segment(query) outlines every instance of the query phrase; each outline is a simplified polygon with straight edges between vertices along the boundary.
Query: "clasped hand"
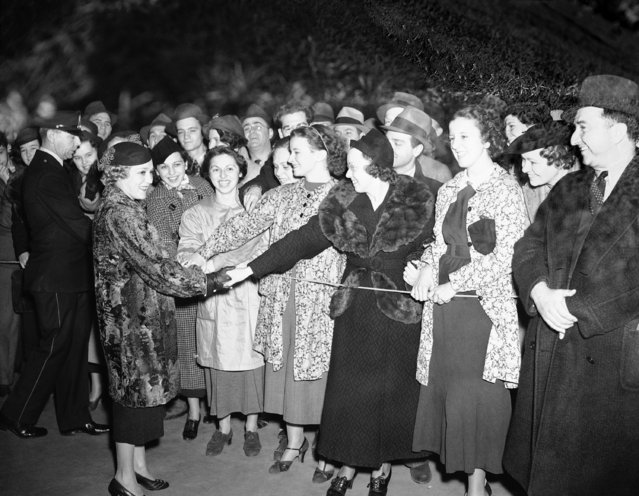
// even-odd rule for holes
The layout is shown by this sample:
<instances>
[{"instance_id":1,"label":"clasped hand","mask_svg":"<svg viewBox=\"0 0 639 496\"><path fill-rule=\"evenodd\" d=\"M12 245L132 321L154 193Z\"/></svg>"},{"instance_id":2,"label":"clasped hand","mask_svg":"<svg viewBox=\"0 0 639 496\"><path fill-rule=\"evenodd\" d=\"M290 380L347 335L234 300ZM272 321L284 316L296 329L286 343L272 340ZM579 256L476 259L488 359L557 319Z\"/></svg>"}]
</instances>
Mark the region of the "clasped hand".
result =
<instances>
[{"instance_id":1,"label":"clasped hand","mask_svg":"<svg viewBox=\"0 0 639 496\"><path fill-rule=\"evenodd\" d=\"M540 315L550 328L559 333L559 339L563 339L567 329L574 325L578 319L569 312L566 302L566 298L576 294L576 290L558 289L550 289L545 282L541 281L532 289L530 294Z\"/></svg>"},{"instance_id":2,"label":"clasped hand","mask_svg":"<svg viewBox=\"0 0 639 496\"><path fill-rule=\"evenodd\" d=\"M419 270L411 261L406 266L403 273L404 281L408 284L413 286L411 296L418 301L425 301L429 300L439 304L443 304L447 303L455 296L456 292L450 283L441 284L436 286L434 283L433 272L431 266L427 264Z\"/></svg>"}]
</instances>

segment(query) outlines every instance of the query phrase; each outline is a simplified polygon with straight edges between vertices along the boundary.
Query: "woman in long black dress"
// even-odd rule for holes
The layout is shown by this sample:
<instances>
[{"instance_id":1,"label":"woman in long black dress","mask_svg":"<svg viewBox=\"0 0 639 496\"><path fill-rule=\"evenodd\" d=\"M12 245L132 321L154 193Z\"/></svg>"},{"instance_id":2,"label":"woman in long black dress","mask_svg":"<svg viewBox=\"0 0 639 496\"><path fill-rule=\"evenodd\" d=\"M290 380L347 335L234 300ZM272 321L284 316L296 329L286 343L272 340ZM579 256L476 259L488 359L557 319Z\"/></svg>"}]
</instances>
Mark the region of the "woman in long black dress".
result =
<instances>
[{"instance_id":1,"label":"woman in long black dress","mask_svg":"<svg viewBox=\"0 0 639 496\"><path fill-rule=\"evenodd\" d=\"M514 179L490 158L500 152L500 135L496 118L480 107L468 107L457 112L450 124L451 149L463 171L440 188L437 200L433 243L422 256L422 267L418 274L413 267L407 266L405 282L415 284L412 295L419 300L425 300L423 326L416 376L422 385L415 426L414 449L438 453L448 472L464 471L468 475L468 496L491 494L485 479L486 472L501 473L503 452L511 411L510 396L507 389L517 387L520 360L517 314L511 278L511 262L514 244L522 235L527 222L521 189Z\"/></svg>"},{"instance_id":2,"label":"woman in long black dress","mask_svg":"<svg viewBox=\"0 0 639 496\"><path fill-rule=\"evenodd\" d=\"M298 230L290 233L246 267L228 272L234 283L253 274L260 278L268 273L285 271L301 258L311 258L331 245L347 254L347 264L342 281L345 286L373 286L381 291L360 290L344 287L337 290L331 301L331 314L335 321L332 350L318 446L319 454L343 465L328 491L328 496L343 495L351 486L357 467L373 468L369 494L385 494L390 477L390 461L424 456L411 452L412 437L419 386L415 379L415 368L420 331L421 305L407 295L386 290L403 289L402 272L405 263L428 239L432 231L434 198L427 188L411 178L397 175L392 167L393 153L389 141L374 129L358 141L352 141L348 157L348 179L333 188L321 205L318 214Z\"/></svg>"}]
</instances>

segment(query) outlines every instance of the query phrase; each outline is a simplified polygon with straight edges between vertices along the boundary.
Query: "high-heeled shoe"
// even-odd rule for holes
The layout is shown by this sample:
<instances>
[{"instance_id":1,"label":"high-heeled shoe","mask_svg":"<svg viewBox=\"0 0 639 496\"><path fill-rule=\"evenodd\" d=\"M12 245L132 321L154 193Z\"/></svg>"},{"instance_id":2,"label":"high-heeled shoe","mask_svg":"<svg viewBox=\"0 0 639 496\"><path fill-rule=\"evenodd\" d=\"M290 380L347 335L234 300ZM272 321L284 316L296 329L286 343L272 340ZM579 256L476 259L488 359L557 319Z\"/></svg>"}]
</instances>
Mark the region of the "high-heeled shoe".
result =
<instances>
[{"instance_id":1,"label":"high-heeled shoe","mask_svg":"<svg viewBox=\"0 0 639 496\"><path fill-rule=\"evenodd\" d=\"M113 478L108 486L108 490L111 496L135 496L135 494L125 488L120 482Z\"/></svg>"},{"instance_id":2,"label":"high-heeled shoe","mask_svg":"<svg viewBox=\"0 0 639 496\"><path fill-rule=\"evenodd\" d=\"M353 479L348 479L344 476L339 476L332 480L330 487L327 491L326 496L344 496L347 490L352 488L353 483Z\"/></svg>"},{"instance_id":3,"label":"high-heeled shoe","mask_svg":"<svg viewBox=\"0 0 639 496\"><path fill-rule=\"evenodd\" d=\"M169 487L169 483L167 481L160 479L150 479L141 475L136 472L136 479L139 484L146 489L152 491L161 490L165 489Z\"/></svg>"},{"instance_id":4,"label":"high-heeled shoe","mask_svg":"<svg viewBox=\"0 0 639 496\"><path fill-rule=\"evenodd\" d=\"M305 436L302 445L298 448L292 448L287 446L286 450L298 451L298 453L293 460L287 461L277 460L269 469L269 473L274 474L288 471L293 462L299 458L300 463L304 463L305 455L309 448L309 444L307 439Z\"/></svg>"},{"instance_id":5,"label":"high-heeled shoe","mask_svg":"<svg viewBox=\"0 0 639 496\"><path fill-rule=\"evenodd\" d=\"M312 482L319 484L326 482L331 479L334 475L334 470L327 471L323 470L316 466L314 473L312 477Z\"/></svg>"}]
</instances>

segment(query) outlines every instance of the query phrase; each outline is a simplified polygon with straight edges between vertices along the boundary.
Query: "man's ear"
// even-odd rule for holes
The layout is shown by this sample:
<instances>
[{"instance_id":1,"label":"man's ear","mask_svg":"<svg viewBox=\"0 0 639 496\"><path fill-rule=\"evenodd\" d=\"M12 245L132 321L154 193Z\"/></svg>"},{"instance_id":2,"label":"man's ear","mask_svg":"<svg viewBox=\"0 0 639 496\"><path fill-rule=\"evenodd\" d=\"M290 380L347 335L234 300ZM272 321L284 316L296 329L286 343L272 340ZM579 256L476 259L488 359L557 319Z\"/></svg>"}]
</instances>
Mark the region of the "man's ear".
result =
<instances>
[{"instance_id":1,"label":"man's ear","mask_svg":"<svg viewBox=\"0 0 639 496\"><path fill-rule=\"evenodd\" d=\"M416 146L412 148L412 152L414 157L416 158L423 154L424 149L424 145L420 143Z\"/></svg>"}]
</instances>

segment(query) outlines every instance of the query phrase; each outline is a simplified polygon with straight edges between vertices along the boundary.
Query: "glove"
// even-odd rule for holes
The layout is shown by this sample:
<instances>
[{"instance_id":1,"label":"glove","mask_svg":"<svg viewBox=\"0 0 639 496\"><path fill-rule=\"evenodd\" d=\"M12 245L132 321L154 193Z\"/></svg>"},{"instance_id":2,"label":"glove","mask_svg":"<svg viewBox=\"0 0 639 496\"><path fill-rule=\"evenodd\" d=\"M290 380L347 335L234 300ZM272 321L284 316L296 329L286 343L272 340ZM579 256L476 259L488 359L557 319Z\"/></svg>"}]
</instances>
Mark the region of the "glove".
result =
<instances>
[{"instance_id":1,"label":"glove","mask_svg":"<svg viewBox=\"0 0 639 496\"><path fill-rule=\"evenodd\" d=\"M217 271L206 274L207 278L207 295L211 295L219 290L226 289L224 284L232 279L227 275L228 271L234 268L233 266L227 266Z\"/></svg>"}]
</instances>

